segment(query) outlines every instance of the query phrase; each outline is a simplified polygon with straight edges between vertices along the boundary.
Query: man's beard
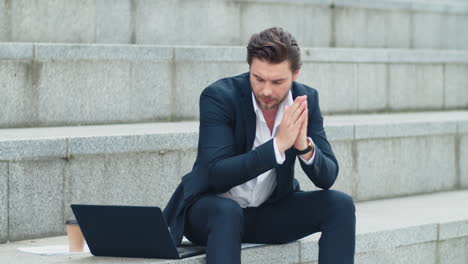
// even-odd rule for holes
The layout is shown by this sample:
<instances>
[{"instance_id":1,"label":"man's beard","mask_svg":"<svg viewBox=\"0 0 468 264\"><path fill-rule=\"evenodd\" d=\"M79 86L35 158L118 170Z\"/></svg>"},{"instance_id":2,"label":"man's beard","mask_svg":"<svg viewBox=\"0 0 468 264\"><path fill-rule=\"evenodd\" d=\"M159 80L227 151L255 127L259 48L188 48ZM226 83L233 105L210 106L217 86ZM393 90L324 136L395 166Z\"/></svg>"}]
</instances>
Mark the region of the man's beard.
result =
<instances>
[{"instance_id":1,"label":"man's beard","mask_svg":"<svg viewBox=\"0 0 468 264\"><path fill-rule=\"evenodd\" d=\"M272 105L273 106L264 105L262 101L258 99L258 98L254 93L254 96L258 106L263 110L271 110L275 109L286 99L289 94L291 87L290 88L284 97L277 103Z\"/></svg>"}]
</instances>

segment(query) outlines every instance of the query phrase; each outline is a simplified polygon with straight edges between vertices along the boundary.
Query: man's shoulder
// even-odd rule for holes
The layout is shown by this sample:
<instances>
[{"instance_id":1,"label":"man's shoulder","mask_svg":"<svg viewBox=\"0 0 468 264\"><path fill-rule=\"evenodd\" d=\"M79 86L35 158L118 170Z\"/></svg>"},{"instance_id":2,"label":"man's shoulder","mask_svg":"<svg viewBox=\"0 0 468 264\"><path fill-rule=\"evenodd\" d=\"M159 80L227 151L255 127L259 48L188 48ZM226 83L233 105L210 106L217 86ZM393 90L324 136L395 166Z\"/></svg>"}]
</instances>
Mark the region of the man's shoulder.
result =
<instances>
[{"instance_id":1,"label":"man's shoulder","mask_svg":"<svg viewBox=\"0 0 468 264\"><path fill-rule=\"evenodd\" d=\"M308 97L311 96L315 96L318 94L318 90L317 89L302 83L298 82L294 81L296 82L293 82L293 93L294 97L298 96L307 95Z\"/></svg>"},{"instance_id":2,"label":"man's shoulder","mask_svg":"<svg viewBox=\"0 0 468 264\"><path fill-rule=\"evenodd\" d=\"M234 76L230 77L226 77L216 81L208 86L203 90L201 95L229 97L237 97L241 94L245 93L249 88L250 90L249 83L249 76L248 72L244 73Z\"/></svg>"}]
</instances>

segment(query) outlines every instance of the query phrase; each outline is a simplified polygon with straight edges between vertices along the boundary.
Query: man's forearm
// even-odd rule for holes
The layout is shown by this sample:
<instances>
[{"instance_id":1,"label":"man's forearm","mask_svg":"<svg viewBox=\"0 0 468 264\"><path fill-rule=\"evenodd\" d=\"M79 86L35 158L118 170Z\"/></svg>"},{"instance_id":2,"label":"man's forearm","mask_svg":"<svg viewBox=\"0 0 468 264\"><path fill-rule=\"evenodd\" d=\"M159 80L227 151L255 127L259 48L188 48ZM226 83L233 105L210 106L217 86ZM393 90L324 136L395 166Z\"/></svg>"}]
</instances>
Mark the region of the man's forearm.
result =
<instances>
[{"instance_id":1,"label":"man's forearm","mask_svg":"<svg viewBox=\"0 0 468 264\"><path fill-rule=\"evenodd\" d=\"M216 193L223 193L236 186L244 183L273 168L278 164L274 153L273 140L270 140L247 153L215 161L212 162L208 173L211 186Z\"/></svg>"}]
</instances>

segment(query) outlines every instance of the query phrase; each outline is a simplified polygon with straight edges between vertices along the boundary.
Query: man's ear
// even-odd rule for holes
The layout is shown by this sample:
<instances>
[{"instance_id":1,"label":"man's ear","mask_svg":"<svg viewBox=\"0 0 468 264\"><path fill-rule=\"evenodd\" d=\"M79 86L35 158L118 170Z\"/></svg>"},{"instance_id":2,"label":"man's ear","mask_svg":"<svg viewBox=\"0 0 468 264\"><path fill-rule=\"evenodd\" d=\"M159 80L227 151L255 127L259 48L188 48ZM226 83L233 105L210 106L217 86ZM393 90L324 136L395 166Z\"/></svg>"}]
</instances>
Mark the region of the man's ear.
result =
<instances>
[{"instance_id":1,"label":"man's ear","mask_svg":"<svg viewBox=\"0 0 468 264\"><path fill-rule=\"evenodd\" d=\"M298 78L300 71L300 69L297 69L293 74L293 81L296 81L297 77Z\"/></svg>"}]
</instances>

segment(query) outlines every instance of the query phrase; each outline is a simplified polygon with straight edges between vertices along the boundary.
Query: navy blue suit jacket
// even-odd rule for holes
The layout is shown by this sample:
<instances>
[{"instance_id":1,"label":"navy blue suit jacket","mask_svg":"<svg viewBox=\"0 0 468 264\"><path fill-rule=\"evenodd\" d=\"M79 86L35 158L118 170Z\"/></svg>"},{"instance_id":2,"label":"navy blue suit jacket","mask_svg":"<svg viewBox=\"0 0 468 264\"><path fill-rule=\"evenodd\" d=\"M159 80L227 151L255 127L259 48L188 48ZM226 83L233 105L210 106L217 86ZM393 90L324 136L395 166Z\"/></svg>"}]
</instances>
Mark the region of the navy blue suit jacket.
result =
<instances>
[{"instance_id":1,"label":"navy blue suit jacket","mask_svg":"<svg viewBox=\"0 0 468 264\"><path fill-rule=\"evenodd\" d=\"M286 161L279 166L276 161L272 139L252 150L256 129L256 117L253 106L249 76L249 72L237 76L222 79L205 88L200 97L200 120L198 150L197 157L191 172L183 176L179 184L163 212L176 245L180 245L184 232L185 210L202 195L208 193L218 194L223 193L238 185L242 184L275 167L277 185L273 193L265 203L272 203L293 192L301 191L298 181L294 177L294 164L297 156L292 148L286 151ZM324 189L329 189L334 183L338 173L339 167L323 127L323 118L320 111L318 100L318 94L315 89L294 81L291 88L293 98L303 95L307 95L309 112L307 133L312 139L315 144L315 157L312 165L307 165L300 159L301 167L312 182L318 187Z\"/></svg>"}]
</instances>

